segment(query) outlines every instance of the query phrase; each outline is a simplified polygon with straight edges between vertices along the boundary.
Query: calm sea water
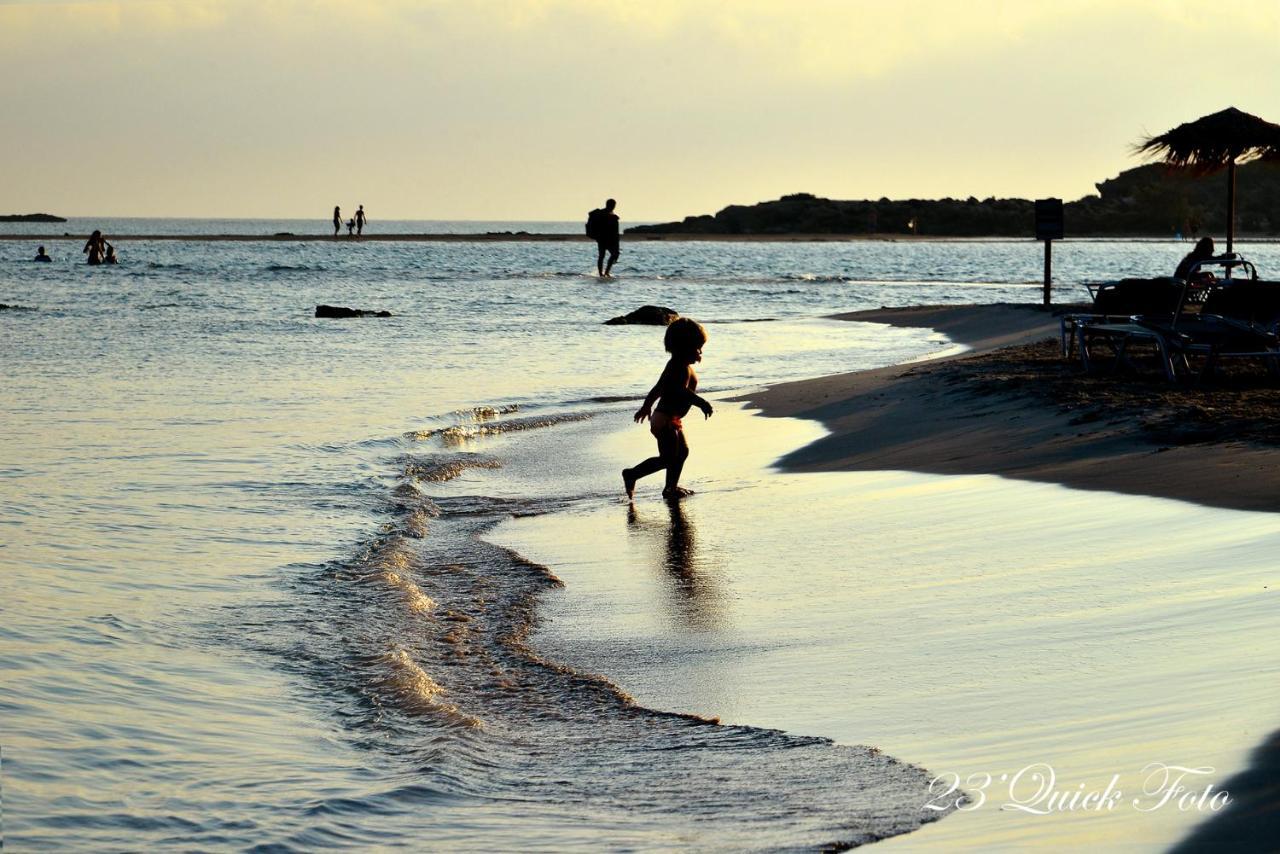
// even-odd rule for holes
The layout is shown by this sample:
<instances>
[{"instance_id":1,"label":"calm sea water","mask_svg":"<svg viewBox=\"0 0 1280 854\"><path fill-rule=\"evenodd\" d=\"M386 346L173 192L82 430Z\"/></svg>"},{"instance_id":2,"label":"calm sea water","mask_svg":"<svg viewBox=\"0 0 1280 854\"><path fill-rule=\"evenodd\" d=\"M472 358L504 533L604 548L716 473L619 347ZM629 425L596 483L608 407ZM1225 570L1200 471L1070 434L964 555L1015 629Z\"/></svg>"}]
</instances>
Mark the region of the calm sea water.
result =
<instances>
[{"instance_id":1,"label":"calm sea water","mask_svg":"<svg viewBox=\"0 0 1280 854\"><path fill-rule=\"evenodd\" d=\"M927 773L888 756L796 733L723 725L639 707L606 680L543 658L525 643L541 593L558 583L553 573L483 539L502 519L618 500L579 475L597 462L580 452L590 431L620 429L664 362L658 330L600 324L643 303L664 304L710 324L702 381L712 395L759 384L903 361L945 346L935 334L821 320L831 312L884 305L1038 299L1041 250L1033 242L804 244L626 243L615 281L598 282L586 244L150 243L118 239L119 267L85 267L75 243L50 246L55 264L30 264L33 246L0 242L0 403L0 717L6 841L20 849L419 847L771 847L863 841L915 828ZM1064 243L1054 253L1062 284L1170 270L1186 248L1175 243ZM318 302L393 311L391 319L314 320ZM1280 246L1248 251L1265 272L1280 266ZM169 221L172 233L225 230L224 223ZM545 223L491 230L547 230Z\"/></svg>"},{"instance_id":2,"label":"calm sea water","mask_svg":"<svg viewBox=\"0 0 1280 854\"><path fill-rule=\"evenodd\" d=\"M130 235L248 235L267 236L285 233L300 235L333 235L332 218L330 211L310 219L270 219L248 218L196 219L128 217L68 217L65 223L38 223L0 222L0 235L21 235L25 234L86 236L94 230L101 230L110 238L124 238ZM365 230L371 234L475 234L488 232L583 233L584 222L545 221L527 222L500 221L394 220L369 219ZM343 208L343 221L354 216L355 208ZM344 223L341 236L347 235Z\"/></svg>"}]
</instances>

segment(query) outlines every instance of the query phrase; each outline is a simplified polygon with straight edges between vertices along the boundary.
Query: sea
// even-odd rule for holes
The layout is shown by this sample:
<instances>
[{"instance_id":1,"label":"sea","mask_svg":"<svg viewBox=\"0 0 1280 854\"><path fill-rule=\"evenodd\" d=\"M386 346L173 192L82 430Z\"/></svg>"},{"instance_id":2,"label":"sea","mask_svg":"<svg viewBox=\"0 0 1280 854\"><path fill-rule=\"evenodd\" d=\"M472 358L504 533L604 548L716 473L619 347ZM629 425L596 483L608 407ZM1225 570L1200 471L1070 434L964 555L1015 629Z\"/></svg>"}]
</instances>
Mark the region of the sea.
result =
<instances>
[{"instance_id":1,"label":"sea","mask_svg":"<svg viewBox=\"0 0 1280 854\"><path fill-rule=\"evenodd\" d=\"M46 225L0 224L4 234L73 234L45 242L54 263L32 264L36 242L0 239L0 775L4 842L15 850L618 849L837 849L909 832L948 813L922 813L932 772L873 743L748 720L718 721L713 709L637 701L610 672L576 665L538 641L544 602L564 588L558 568L523 555L501 531L514 520L625 512L618 470L637 461L604 452L633 425L631 415L665 363L660 328L602 323L645 304L668 306L707 325L700 389L730 418L734 397L772 383L900 363L955 349L936 332L833 320L834 313L891 305L1039 301L1044 251L1032 240L813 243L625 241L614 279L598 279L587 242L145 241L129 234L327 234L326 221L101 219ZM1086 299L1085 283L1170 271L1190 246L1177 241L1063 241L1054 250L1056 298ZM369 233L579 232L581 223L372 222ZM87 267L79 250L91 229L101 228L119 251L119 265ZM316 319L319 303L390 312L391 317ZM1241 246L1262 271L1280 268L1280 245ZM698 442L715 443L715 417L695 432L688 482L698 490ZM635 667L658 670L692 651L654 648ZM788 642L762 631L740 655L769 655ZM771 489L764 477L733 486L739 504ZM642 484L639 501L658 506L657 484ZM743 431L767 419L736 412ZM696 598L696 578L670 595ZM692 615L688 632L716 631ZM714 502L714 488L689 500Z\"/></svg>"}]
</instances>

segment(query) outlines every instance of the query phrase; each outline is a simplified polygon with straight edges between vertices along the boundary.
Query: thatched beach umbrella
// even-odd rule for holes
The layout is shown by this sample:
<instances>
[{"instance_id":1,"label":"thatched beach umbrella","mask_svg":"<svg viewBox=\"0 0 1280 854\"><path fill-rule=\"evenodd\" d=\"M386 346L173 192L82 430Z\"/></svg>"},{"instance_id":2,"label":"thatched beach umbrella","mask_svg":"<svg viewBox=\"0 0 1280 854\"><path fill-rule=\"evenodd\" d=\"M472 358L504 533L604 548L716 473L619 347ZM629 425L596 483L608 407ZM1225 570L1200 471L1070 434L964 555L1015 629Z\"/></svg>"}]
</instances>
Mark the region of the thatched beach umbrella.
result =
<instances>
[{"instance_id":1,"label":"thatched beach umbrella","mask_svg":"<svg viewBox=\"0 0 1280 854\"><path fill-rule=\"evenodd\" d=\"M1235 227L1235 189L1237 164L1255 159L1280 160L1280 126L1234 108L1228 109L1181 125L1161 135L1147 138L1135 147L1139 153L1160 155L1169 166L1191 169L1193 173L1202 175L1228 168L1228 204L1227 253L1232 251Z\"/></svg>"}]
</instances>

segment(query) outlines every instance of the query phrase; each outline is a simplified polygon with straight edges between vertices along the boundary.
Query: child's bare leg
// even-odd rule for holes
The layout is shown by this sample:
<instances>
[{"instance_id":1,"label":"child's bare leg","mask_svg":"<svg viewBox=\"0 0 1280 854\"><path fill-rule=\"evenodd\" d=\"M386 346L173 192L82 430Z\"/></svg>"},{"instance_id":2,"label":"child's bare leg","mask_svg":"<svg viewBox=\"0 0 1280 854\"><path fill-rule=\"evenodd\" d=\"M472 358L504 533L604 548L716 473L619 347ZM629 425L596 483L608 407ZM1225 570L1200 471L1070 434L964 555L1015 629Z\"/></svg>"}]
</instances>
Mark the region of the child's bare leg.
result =
<instances>
[{"instance_id":1,"label":"child's bare leg","mask_svg":"<svg viewBox=\"0 0 1280 854\"><path fill-rule=\"evenodd\" d=\"M622 475L627 496L633 498L635 483L640 479L667 467L667 461L659 456L646 459L634 468L622 470Z\"/></svg>"},{"instance_id":2,"label":"child's bare leg","mask_svg":"<svg viewBox=\"0 0 1280 854\"><path fill-rule=\"evenodd\" d=\"M660 451L666 462L666 485L662 496L669 498L677 498L692 494L691 490L682 488L678 485L684 464L689 454L688 444L682 430L665 431L659 441Z\"/></svg>"}]
</instances>

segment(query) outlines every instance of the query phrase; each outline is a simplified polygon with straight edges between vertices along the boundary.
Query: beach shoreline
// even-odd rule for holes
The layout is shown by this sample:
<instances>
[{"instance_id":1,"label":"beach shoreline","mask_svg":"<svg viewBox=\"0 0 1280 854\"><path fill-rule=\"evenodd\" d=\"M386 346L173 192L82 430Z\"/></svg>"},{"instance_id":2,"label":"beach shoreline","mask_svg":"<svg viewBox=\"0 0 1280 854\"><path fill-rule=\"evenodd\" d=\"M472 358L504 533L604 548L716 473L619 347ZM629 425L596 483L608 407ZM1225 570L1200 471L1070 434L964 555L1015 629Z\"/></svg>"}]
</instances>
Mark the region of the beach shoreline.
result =
<instances>
[{"instance_id":1,"label":"beach shoreline","mask_svg":"<svg viewBox=\"0 0 1280 854\"><path fill-rule=\"evenodd\" d=\"M1265 389L1171 388L1158 379L1087 377L1056 353L1059 320L1052 312L1035 305L1002 304L983 306L930 306L863 311L837 315L841 320L933 328L969 350L924 362L782 384L742 397L768 417L797 417L820 421L831 435L785 456L779 463L787 471L857 471L898 470L951 475L989 474L1085 489L1182 500L1227 509L1274 511L1280 509L1280 448L1265 438L1278 414L1268 407Z\"/></svg>"}]
</instances>

